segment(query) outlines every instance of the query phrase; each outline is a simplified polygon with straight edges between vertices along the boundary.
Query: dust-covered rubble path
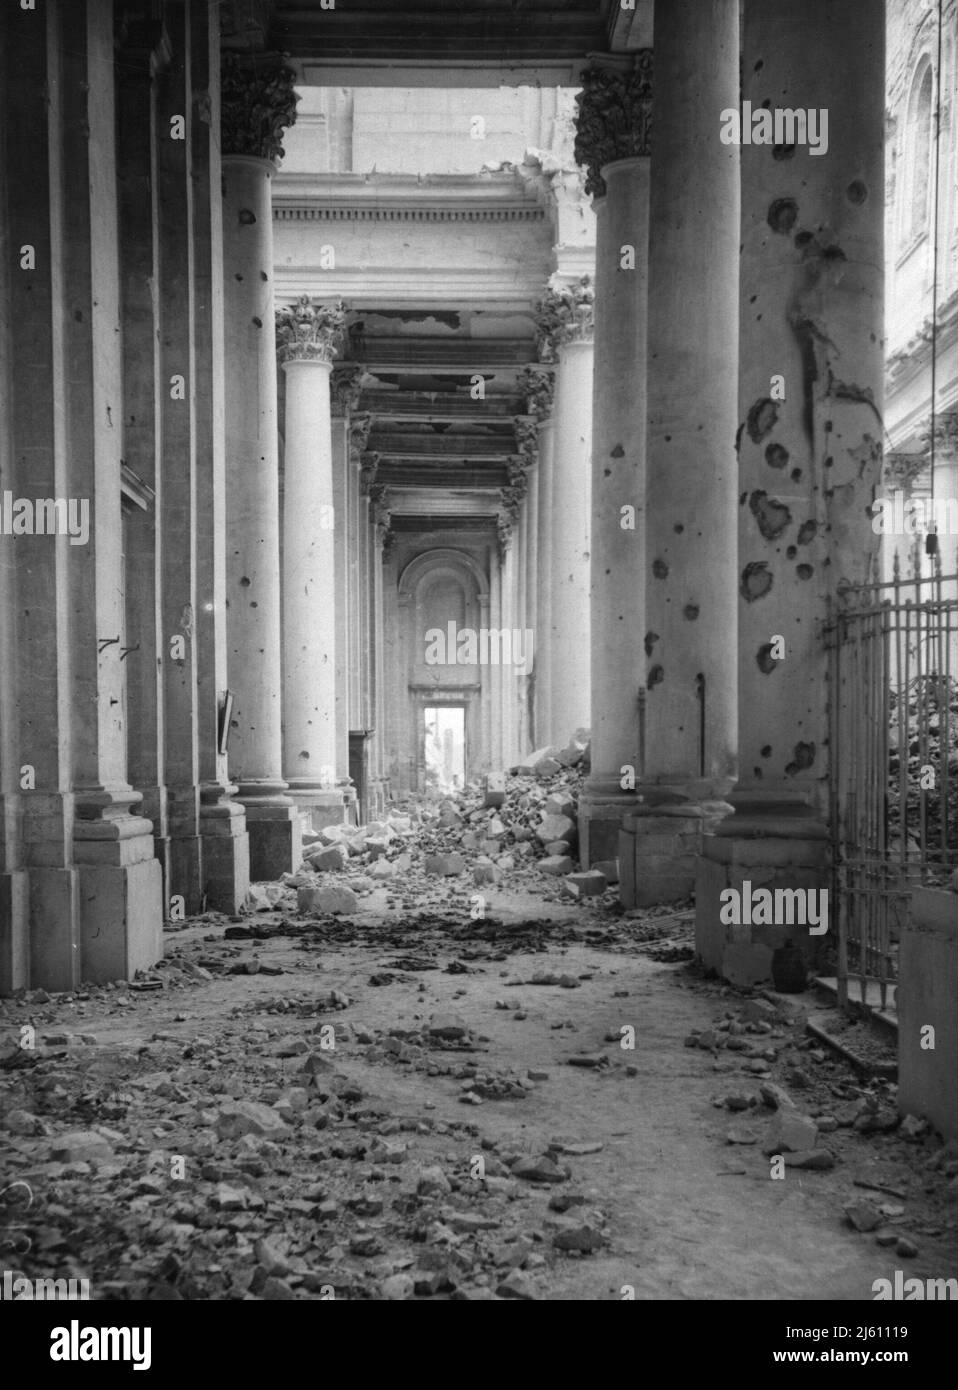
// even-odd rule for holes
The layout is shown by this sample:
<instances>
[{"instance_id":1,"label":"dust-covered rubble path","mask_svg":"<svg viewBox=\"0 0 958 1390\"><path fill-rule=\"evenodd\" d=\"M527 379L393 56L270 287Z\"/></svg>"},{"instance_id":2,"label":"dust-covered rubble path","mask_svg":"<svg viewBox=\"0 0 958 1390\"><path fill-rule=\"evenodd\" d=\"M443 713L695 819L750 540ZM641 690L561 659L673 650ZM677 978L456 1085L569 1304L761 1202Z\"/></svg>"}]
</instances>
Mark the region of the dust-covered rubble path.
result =
<instances>
[{"instance_id":1,"label":"dust-covered rubble path","mask_svg":"<svg viewBox=\"0 0 958 1390\"><path fill-rule=\"evenodd\" d=\"M802 1023L811 998L746 997L698 976L687 962L688 922L669 916L627 916L492 887L483 920L461 908L409 910L380 888L357 915L298 916L291 892L272 909L230 920L211 914L168 936L168 959L138 985L95 988L50 1000L40 992L0 1005L0 1108L5 1264L31 1278L88 1276L94 1298L820 1299L871 1300L873 1281L904 1267L909 1275L953 1276L958 1268L956 1155L916 1124L898 1125L889 1086L864 1087L845 1065L811 1046ZM783 1178L772 1178L769 1145L789 1154Z\"/></svg>"}]
</instances>

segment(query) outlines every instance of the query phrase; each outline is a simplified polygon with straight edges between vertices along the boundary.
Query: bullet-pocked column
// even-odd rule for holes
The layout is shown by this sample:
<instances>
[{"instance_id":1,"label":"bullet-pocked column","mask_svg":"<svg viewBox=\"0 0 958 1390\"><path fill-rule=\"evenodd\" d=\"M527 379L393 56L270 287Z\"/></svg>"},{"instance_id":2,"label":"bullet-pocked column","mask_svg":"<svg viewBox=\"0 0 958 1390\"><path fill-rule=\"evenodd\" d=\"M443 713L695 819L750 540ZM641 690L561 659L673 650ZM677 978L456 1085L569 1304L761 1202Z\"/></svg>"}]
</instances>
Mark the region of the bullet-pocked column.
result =
<instances>
[{"instance_id":1,"label":"bullet-pocked column","mask_svg":"<svg viewBox=\"0 0 958 1390\"><path fill-rule=\"evenodd\" d=\"M556 363L555 424L552 461L550 611L550 724L545 732L549 743L564 747L578 729L590 725L590 619L589 606L593 340L593 288L587 276L575 283L551 285L539 312L540 356Z\"/></svg>"},{"instance_id":2,"label":"bullet-pocked column","mask_svg":"<svg viewBox=\"0 0 958 1390\"><path fill-rule=\"evenodd\" d=\"M734 981L749 984L769 978L772 953L789 935L781 924L731 931L720 920L720 892L747 879L775 888L806 889L826 884L829 757L826 650L820 634L830 596L841 581L866 582L879 544L868 511L880 485L883 427L884 3L861 7L852 0L808 0L799 13L782 0L747 1L744 20L742 109L731 99L722 124L728 148L741 151L742 183L740 327L738 609L741 774L731 800L736 810L708 841L697 884L697 941L707 962ZM813 943L805 929L796 936L808 954ZM851 45L857 55L851 68L840 57Z\"/></svg>"},{"instance_id":3,"label":"bullet-pocked column","mask_svg":"<svg viewBox=\"0 0 958 1390\"><path fill-rule=\"evenodd\" d=\"M649 250L646 614L645 649L647 653L645 763L638 791L646 813L629 818L623 848L627 856L634 835L634 901L674 901L691 894L703 823L722 809L736 772L736 616L737 464L734 448L738 368L737 351L739 194L738 150L720 143L721 112L739 100L739 0L657 0L654 13L656 102L652 140Z\"/></svg>"},{"instance_id":4,"label":"bullet-pocked column","mask_svg":"<svg viewBox=\"0 0 958 1390\"><path fill-rule=\"evenodd\" d=\"M278 349L286 379L283 539L283 767L290 794L315 831L343 820L344 798L336 783L337 744L336 721L336 598L335 513L331 419L330 382L333 358L342 340L346 308L340 303L314 306L305 295L294 306L276 311Z\"/></svg>"},{"instance_id":5,"label":"bullet-pocked column","mask_svg":"<svg viewBox=\"0 0 958 1390\"><path fill-rule=\"evenodd\" d=\"M222 69L222 118L224 201L224 271L227 354L227 565L229 677L233 698L229 753L250 836L250 869L253 880L274 879L297 866L301 851L301 820L282 776L280 583L276 350L273 283L273 245L270 194L273 159L281 153L281 131L294 120L293 74L276 54L249 57L227 54Z\"/></svg>"},{"instance_id":6,"label":"bullet-pocked column","mask_svg":"<svg viewBox=\"0 0 958 1390\"><path fill-rule=\"evenodd\" d=\"M595 339L594 358L590 617L591 625L591 772L579 801L580 859L584 866L616 861L624 816L636 806L636 785L640 772L639 692L644 670L642 642L645 601L646 355L652 68L652 50L642 50L632 58L583 72L583 91L578 98L576 158L588 168L586 191L594 196L596 217Z\"/></svg>"}]
</instances>

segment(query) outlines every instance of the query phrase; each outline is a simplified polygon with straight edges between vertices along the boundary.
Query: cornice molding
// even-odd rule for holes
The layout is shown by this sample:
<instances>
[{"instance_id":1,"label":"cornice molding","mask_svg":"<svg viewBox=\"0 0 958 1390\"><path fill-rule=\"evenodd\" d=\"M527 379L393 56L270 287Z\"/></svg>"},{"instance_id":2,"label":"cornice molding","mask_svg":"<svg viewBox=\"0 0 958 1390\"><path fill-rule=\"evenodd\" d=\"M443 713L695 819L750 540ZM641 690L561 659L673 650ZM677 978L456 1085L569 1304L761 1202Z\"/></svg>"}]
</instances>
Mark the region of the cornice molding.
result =
<instances>
[{"instance_id":1,"label":"cornice molding","mask_svg":"<svg viewBox=\"0 0 958 1390\"><path fill-rule=\"evenodd\" d=\"M273 221L366 222L469 223L542 222L547 218L547 210L537 207L451 207L447 208L406 206L398 207L379 205L345 205L337 207L287 204L273 204Z\"/></svg>"}]
</instances>

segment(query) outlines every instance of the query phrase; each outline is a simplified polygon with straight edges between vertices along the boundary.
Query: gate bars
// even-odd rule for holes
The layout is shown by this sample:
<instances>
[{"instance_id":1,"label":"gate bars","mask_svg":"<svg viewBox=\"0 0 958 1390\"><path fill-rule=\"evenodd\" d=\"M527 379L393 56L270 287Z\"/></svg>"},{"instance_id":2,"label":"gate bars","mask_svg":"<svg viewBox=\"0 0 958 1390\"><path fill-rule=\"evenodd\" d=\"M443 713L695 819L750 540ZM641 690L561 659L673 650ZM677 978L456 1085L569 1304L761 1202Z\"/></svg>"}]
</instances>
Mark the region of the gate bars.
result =
<instances>
[{"instance_id":1,"label":"gate bars","mask_svg":"<svg viewBox=\"0 0 958 1390\"><path fill-rule=\"evenodd\" d=\"M834 900L838 908L838 1003L847 1006L849 980L858 980L861 1003L877 990L883 1012L888 1006L888 989L897 979L897 944L913 886L946 880L958 863L958 554L953 574L942 576L940 555L925 556L917 540L904 577L898 552L894 556L891 579L841 588L831 606L824 633L829 655L830 801Z\"/></svg>"}]
</instances>

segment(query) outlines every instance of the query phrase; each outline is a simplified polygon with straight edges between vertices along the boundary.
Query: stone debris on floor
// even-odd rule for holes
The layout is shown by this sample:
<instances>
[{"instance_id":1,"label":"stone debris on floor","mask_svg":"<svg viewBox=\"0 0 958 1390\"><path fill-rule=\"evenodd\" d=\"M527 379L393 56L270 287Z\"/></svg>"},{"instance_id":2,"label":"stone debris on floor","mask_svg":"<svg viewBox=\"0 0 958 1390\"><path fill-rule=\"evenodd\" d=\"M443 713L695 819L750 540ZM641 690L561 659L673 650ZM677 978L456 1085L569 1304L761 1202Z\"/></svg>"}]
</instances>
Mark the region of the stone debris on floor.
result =
<instances>
[{"instance_id":1,"label":"stone debris on floor","mask_svg":"<svg viewBox=\"0 0 958 1390\"><path fill-rule=\"evenodd\" d=\"M958 1243L958 1154L917 1117L899 1117L891 1080L864 1080L804 1030L811 1002L718 984L692 960L690 908L622 911L612 892L578 894L540 868L551 857L573 858L576 799L587 747L581 739L456 797L404 806L369 827L328 827L308 846L305 867L280 884L258 884L237 919L210 912L170 927L167 956L142 977L55 996L38 989L0 1003L0 1130L4 1147L0 1224L20 1269L34 1277L90 1277L97 1299L486 1299L611 1298L655 1256L673 1261L666 1212L642 1214L649 1193L622 1191L632 1145L649 1140L706 1144L704 1182L767 1184L777 1158L791 1183L811 1184L834 1240L872 1242L850 1258L954 1259ZM694 1025L640 1036L652 989ZM665 1057L675 1079L664 1113L646 1106L647 1086ZM476 913L474 870L492 866L504 876ZM707 1248L708 1230L693 1223L693 1239ZM566 855L549 855L561 831Z\"/></svg>"}]
</instances>

